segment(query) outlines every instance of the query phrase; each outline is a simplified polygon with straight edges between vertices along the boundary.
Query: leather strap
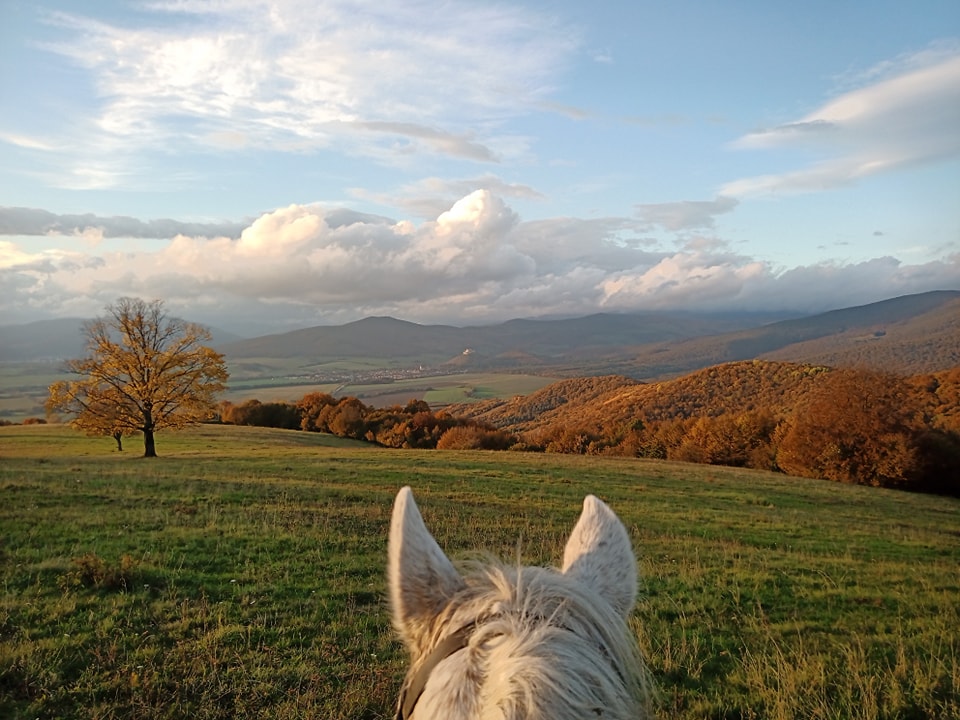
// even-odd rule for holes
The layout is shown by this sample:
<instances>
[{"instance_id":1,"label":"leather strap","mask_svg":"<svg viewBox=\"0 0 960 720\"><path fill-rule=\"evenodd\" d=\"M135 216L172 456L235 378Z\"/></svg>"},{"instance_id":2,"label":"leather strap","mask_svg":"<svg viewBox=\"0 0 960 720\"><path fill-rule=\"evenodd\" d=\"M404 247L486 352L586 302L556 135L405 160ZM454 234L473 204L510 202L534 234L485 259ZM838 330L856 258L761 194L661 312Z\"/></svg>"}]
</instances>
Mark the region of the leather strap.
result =
<instances>
[{"instance_id":1,"label":"leather strap","mask_svg":"<svg viewBox=\"0 0 960 720\"><path fill-rule=\"evenodd\" d=\"M417 702L422 694L432 672L438 664L460 650L465 649L476 626L476 622L471 622L445 638L428 655L416 673L403 688L398 704L396 720L407 720L411 717Z\"/></svg>"}]
</instances>

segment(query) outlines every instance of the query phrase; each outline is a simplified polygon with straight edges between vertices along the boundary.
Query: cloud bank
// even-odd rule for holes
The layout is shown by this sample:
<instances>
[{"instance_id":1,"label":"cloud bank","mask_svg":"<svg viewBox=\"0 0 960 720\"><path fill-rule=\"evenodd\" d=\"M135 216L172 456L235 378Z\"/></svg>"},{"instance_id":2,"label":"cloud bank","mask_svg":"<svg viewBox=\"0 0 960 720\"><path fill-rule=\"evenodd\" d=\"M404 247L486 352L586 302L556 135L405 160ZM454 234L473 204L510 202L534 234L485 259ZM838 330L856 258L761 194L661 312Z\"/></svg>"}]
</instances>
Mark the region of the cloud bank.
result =
<instances>
[{"instance_id":1,"label":"cloud bank","mask_svg":"<svg viewBox=\"0 0 960 720\"><path fill-rule=\"evenodd\" d=\"M138 238L167 238L177 235L190 235L210 237L218 236L237 237L246 225L237 222L219 223L186 223L170 219L161 219L146 221L124 216L100 217L90 214L59 215L40 209L9 207L0 207L0 235L60 235Z\"/></svg>"},{"instance_id":2,"label":"cloud bank","mask_svg":"<svg viewBox=\"0 0 960 720\"><path fill-rule=\"evenodd\" d=\"M261 215L235 236L178 233L150 251L102 251L83 243L59 243L60 249L30 251L31 240L22 234L0 241L0 281L7 290L0 298L0 315L12 322L59 316L99 315L105 305L125 295L164 299L172 310L186 317L251 335L309 325L341 323L372 315L389 315L415 321L466 324L500 321L515 317L659 309L823 311L926 290L960 288L960 254L913 266L889 256L855 264L821 264L784 270L729 250L723 242L707 236L667 252L640 234L644 223L626 218L524 220L502 198L488 190L477 190L461 198L435 219L418 224L314 205L292 205ZM730 203L678 208L690 211L700 225ZM12 223L9 211L0 211L0 227ZM37 227L47 233L50 217ZM54 218L65 229L73 224Z\"/></svg>"}]
</instances>

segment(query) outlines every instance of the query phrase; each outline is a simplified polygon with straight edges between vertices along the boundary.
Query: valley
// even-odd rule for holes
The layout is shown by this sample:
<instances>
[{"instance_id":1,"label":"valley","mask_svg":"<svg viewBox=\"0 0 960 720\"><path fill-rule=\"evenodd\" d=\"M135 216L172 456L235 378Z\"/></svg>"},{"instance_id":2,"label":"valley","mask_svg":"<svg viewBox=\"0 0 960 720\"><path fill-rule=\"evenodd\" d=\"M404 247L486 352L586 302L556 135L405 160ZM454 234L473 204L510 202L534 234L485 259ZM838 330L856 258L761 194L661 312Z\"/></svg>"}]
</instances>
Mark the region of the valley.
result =
<instances>
[{"instance_id":1,"label":"valley","mask_svg":"<svg viewBox=\"0 0 960 720\"><path fill-rule=\"evenodd\" d=\"M225 356L231 375L225 399L235 403L251 399L292 402L310 391L357 397L370 406L384 407L419 398L434 407L488 400L506 401L537 391L557 379L617 375L643 382L662 382L722 363L754 359L845 367L875 367L906 376L943 371L960 365L960 291L940 291L902 297L807 317L783 319L773 315L665 313L601 314L565 319L519 319L491 326L464 327L420 325L392 318L373 317L339 326L309 328L245 340L215 329L213 346ZM47 385L61 377L58 359L82 354L81 320L0 326L0 421L21 422L28 417L43 417Z\"/></svg>"}]
</instances>

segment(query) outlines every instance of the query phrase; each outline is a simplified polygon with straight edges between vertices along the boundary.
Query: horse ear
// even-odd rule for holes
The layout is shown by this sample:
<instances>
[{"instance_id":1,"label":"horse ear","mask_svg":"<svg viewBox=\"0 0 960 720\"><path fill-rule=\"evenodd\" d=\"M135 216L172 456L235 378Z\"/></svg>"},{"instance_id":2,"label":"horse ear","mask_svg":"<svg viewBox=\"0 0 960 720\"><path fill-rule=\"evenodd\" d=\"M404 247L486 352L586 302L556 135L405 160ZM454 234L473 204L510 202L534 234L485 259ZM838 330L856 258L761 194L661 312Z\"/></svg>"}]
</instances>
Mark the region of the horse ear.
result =
<instances>
[{"instance_id":1,"label":"horse ear","mask_svg":"<svg viewBox=\"0 0 960 720\"><path fill-rule=\"evenodd\" d=\"M409 487L405 487L399 491L394 503L388 545L388 580L394 627L409 648L419 649L431 620L464 585L464 581L427 529Z\"/></svg>"},{"instance_id":2,"label":"horse ear","mask_svg":"<svg viewBox=\"0 0 960 720\"><path fill-rule=\"evenodd\" d=\"M637 588L637 574L636 561L626 529L614 512L604 503L593 495L585 497L582 513L566 544L562 567L563 573L596 590L624 619L628 616L636 600Z\"/></svg>"}]
</instances>

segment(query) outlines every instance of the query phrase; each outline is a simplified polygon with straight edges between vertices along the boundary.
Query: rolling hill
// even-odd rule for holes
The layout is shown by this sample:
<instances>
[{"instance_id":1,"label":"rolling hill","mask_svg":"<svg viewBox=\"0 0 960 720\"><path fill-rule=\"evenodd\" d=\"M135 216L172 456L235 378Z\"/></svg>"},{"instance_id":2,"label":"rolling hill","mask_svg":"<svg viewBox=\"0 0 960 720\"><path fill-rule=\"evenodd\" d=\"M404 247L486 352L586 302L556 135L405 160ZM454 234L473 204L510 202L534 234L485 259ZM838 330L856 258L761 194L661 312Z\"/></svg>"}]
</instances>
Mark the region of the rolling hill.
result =
<instances>
[{"instance_id":1,"label":"rolling hill","mask_svg":"<svg viewBox=\"0 0 960 720\"><path fill-rule=\"evenodd\" d=\"M637 419L662 420L700 416L714 416L726 412L738 412L762 408L785 413L807 391L819 370L815 367L790 363L751 360L710 367L664 382L644 383L621 376L585 377L559 381L529 395L508 400L493 399L471 404L465 403L444 408L452 415L482 421L513 432L521 432L557 425L613 428L633 422Z\"/></svg>"},{"instance_id":2,"label":"rolling hill","mask_svg":"<svg viewBox=\"0 0 960 720\"><path fill-rule=\"evenodd\" d=\"M604 313L569 319L516 319L500 324L470 327L419 324L387 317L371 317L339 326L316 327L243 340L214 328L214 344L236 370L242 366L254 374L279 375L324 364L362 360L365 368L427 367L441 372L462 370L537 373L556 376L621 375L638 379L665 379L721 363L755 358L829 365L869 365L909 374L948 369L960 364L960 291L940 291L895 298L872 304L790 319L771 315L646 312L631 314ZM0 362L24 362L80 356L83 349L80 318L0 326Z\"/></svg>"},{"instance_id":3,"label":"rolling hill","mask_svg":"<svg viewBox=\"0 0 960 720\"><path fill-rule=\"evenodd\" d=\"M476 369L567 365L646 343L674 341L727 331L742 330L773 319L770 315L741 314L642 313L638 314L596 314L578 318L553 320L517 319L494 325L466 327L443 325L423 325L387 317L372 317L339 326L315 327L231 343L217 347L231 360L246 360L256 358L307 358L316 363L352 358L378 358L389 363L466 366Z\"/></svg>"},{"instance_id":4,"label":"rolling hill","mask_svg":"<svg viewBox=\"0 0 960 720\"><path fill-rule=\"evenodd\" d=\"M505 371L518 370L563 376L618 374L643 380L673 377L716 364L753 358L819 364L876 366L906 374L938 371L960 364L960 291L940 291L895 298L872 304L784 320L768 316L665 313L621 314L597 314L579 318L548 320L518 319L495 325L472 327L422 325L386 317L368 318L341 326L312 328L232 343L218 347L232 363L270 358L301 359L304 364L318 364L358 357L387 366L420 365L449 370Z\"/></svg>"},{"instance_id":5,"label":"rolling hill","mask_svg":"<svg viewBox=\"0 0 960 720\"><path fill-rule=\"evenodd\" d=\"M756 358L837 366L872 366L904 374L913 374L947 369L960 364L960 291L939 291L895 298L863 306L843 309L807 317L787 320L741 331L668 343L657 343L638 348L631 357L612 361L608 367L614 372L640 378L654 378L671 376L722 363Z\"/></svg>"},{"instance_id":6,"label":"rolling hill","mask_svg":"<svg viewBox=\"0 0 960 720\"><path fill-rule=\"evenodd\" d=\"M556 426L572 428L582 427L608 434L632 425L639 420L645 423L761 411L777 416L791 415L828 370L821 366L772 361L748 360L708 367L674 379L661 382L644 383L621 376L585 377L559 381L526 396L451 405L443 409L453 416L480 421L514 433L545 430ZM935 373L914 376L908 379L908 387L935 427L960 432L960 367Z\"/></svg>"},{"instance_id":7,"label":"rolling hill","mask_svg":"<svg viewBox=\"0 0 960 720\"><path fill-rule=\"evenodd\" d=\"M8 363L21 362L54 361L77 357L83 354L85 341L82 331L85 318L62 318L26 323L0 326L0 362ZM215 345L239 340L239 335L217 328L209 328Z\"/></svg>"}]
</instances>

